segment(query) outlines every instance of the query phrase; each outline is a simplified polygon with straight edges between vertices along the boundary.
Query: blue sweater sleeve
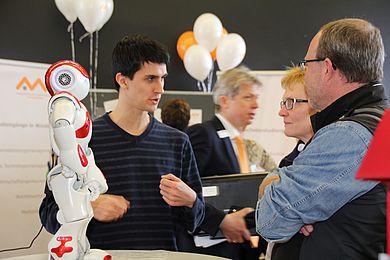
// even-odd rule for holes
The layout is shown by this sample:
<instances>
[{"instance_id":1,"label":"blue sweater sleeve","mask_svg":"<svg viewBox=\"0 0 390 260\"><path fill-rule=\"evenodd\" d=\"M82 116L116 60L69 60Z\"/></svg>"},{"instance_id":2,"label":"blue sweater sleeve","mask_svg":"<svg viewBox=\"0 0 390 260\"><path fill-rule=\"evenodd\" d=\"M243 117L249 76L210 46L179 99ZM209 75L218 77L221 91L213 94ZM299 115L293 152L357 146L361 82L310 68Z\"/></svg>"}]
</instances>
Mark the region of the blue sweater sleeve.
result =
<instances>
[{"instance_id":1,"label":"blue sweater sleeve","mask_svg":"<svg viewBox=\"0 0 390 260\"><path fill-rule=\"evenodd\" d=\"M195 191L197 195L197 198L192 208L182 207L184 215L185 225L189 231L194 232L197 227L199 227L202 222L204 217L205 211L204 199L202 193L202 187L200 178L196 163L195 157L190 143L187 137L183 150L183 155L182 174L181 179Z\"/></svg>"}]
</instances>

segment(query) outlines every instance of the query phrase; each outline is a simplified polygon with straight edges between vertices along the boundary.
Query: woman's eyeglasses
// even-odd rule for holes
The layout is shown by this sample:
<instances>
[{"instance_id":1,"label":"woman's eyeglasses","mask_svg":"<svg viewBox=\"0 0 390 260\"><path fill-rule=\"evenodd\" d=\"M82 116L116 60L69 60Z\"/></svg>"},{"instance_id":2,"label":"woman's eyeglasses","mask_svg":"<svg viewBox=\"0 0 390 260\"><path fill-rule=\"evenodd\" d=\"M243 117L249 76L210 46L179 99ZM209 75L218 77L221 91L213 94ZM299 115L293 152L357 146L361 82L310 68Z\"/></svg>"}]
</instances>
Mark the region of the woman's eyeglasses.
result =
<instances>
[{"instance_id":1,"label":"woman's eyeglasses","mask_svg":"<svg viewBox=\"0 0 390 260\"><path fill-rule=\"evenodd\" d=\"M294 108L294 104L297 103L308 103L308 100L300 99L291 98L287 98L287 99L283 101L283 99L280 103L280 108L282 109L284 106L286 109L287 110L292 110Z\"/></svg>"}]
</instances>

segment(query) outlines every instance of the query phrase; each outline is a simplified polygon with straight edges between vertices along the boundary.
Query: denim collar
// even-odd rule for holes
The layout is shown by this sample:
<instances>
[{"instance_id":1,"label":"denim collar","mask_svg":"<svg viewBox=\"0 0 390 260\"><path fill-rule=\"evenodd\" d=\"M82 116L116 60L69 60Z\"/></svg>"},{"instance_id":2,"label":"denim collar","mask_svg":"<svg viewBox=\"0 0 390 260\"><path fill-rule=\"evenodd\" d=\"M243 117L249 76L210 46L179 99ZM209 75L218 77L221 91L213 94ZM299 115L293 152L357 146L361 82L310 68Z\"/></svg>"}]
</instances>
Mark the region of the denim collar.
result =
<instances>
[{"instance_id":1,"label":"denim collar","mask_svg":"<svg viewBox=\"0 0 390 260\"><path fill-rule=\"evenodd\" d=\"M385 94L383 85L377 82L373 82L365 85L341 97L334 102L323 110L311 116L311 122L314 134L323 127L332 123L338 120L343 116L347 115L357 108L363 107L371 104L382 105L387 106L387 99Z\"/></svg>"}]
</instances>

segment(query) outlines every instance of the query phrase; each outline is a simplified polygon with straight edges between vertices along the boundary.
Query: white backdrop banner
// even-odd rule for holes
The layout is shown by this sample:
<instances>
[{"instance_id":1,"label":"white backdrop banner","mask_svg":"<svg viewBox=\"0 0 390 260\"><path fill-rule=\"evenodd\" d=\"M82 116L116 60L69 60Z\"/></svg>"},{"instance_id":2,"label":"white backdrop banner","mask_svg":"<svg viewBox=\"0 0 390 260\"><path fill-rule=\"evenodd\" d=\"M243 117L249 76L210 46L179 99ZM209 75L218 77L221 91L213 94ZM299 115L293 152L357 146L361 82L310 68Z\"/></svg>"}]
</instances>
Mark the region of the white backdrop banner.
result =
<instances>
[{"instance_id":1,"label":"white backdrop banner","mask_svg":"<svg viewBox=\"0 0 390 260\"><path fill-rule=\"evenodd\" d=\"M11 248L28 246L40 227L38 209L42 199L47 169L47 164L50 154L50 148L48 130L47 104L50 96L47 92L44 83L44 74L49 65L36 63L0 59L0 85L2 92L0 123L0 201L1 208L0 237L0 250ZM47 248L48 235L44 229L42 233L30 250L22 250L0 254L0 258L12 255L30 254L37 252L45 252Z\"/></svg>"}]
</instances>

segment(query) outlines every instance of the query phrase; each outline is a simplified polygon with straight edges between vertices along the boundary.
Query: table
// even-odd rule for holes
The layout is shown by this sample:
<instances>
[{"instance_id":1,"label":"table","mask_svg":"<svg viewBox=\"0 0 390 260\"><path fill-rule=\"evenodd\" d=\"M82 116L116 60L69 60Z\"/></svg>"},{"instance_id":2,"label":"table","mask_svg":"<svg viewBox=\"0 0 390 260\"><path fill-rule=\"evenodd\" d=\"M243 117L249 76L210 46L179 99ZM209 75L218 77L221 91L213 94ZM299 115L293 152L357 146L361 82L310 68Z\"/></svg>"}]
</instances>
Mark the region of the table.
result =
<instances>
[{"instance_id":1,"label":"table","mask_svg":"<svg viewBox=\"0 0 390 260\"><path fill-rule=\"evenodd\" d=\"M112 256L114 260L136 259L139 260L226 260L227 258L192 253L176 252L161 250L150 250L152 251L146 250L107 250ZM32 255L27 255L2 259L5 260L48 260L48 254L36 254Z\"/></svg>"}]
</instances>

